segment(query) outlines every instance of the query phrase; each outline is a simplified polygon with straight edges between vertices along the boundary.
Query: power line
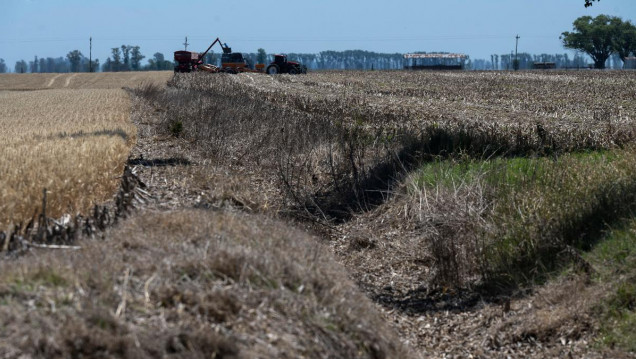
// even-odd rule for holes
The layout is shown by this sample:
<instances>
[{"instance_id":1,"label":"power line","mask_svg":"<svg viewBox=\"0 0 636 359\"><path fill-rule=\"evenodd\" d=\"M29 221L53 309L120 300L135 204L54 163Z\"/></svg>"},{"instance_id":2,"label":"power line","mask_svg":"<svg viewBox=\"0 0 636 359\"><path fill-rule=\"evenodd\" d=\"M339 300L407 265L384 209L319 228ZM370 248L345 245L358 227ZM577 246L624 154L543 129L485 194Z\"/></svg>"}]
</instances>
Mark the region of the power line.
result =
<instances>
[{"instance_id":1,"label":"power line","mask_svg":"<svg viewBox=\"0 0 636 359\"><path fill-rule=\"evenodd\" d=\"M232 41L255 42L348 42L352 41L367 42L415 41L455 40L476 40L499 39L507 39L506 35L489 35L447 35L416 37L366 37L308 38L282 39L260 38L252 38L232 37ZM35 39L0 39L0 43L35 43L58 42L69 42L80 41L84 38L39 38ZM117 41L121 42L146 41L174 41L180 39L173 36L160 37L162 38L152 37L135 37L131 38L127 37L112 37L98 38L102 41ZM526 38L558 38L559 35L526 35ZM190 39L195 40L211 40L211 36L191 36ZM187 40L182 44L187 46Z\"/></svg>"}]
</instances>

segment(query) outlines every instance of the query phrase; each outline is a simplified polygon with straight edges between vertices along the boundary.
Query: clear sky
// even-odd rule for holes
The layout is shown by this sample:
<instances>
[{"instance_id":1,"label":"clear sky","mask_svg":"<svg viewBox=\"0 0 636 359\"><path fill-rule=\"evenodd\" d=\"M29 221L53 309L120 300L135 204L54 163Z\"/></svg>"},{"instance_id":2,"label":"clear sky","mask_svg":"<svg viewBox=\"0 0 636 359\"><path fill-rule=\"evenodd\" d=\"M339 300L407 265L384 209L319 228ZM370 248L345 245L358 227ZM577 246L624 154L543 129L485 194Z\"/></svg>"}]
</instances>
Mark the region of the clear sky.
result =
<instances>
[{"instance_id":1,"label":"clear sky","mask_svg":"<svg viewBox=\"0 0 636 359\"><path fill-rule=\"evenodd\" d=\"M11 70L18 59L31 60L35 57L63 57L71 50L78 49L88 58L89 36L93 37L93 56L103 63L110 54L110 48L126 45L139 45L147 60L154 52L163 52L167 59L172 59L172 52L183 48L182 44L186 35L193 51L203 51L218 36L236 51L255 52L260 46L268 52L303 52L314 53L326 50L359 49L380 52L444 51L465 53L474 58L490 59L491 54L509 53L515 47L515 36L519 33L519 52L540 53L565 53L559 38L560 32L572 30L572 21L582 15L608 14L636 21L636 0L602 0L585 9L583 0L403 0L390 1L370 0L363 1L339 0L304 1L202 0L181 1L177 0L0 0L0 55Z\"/></svg>"}]
</instances>

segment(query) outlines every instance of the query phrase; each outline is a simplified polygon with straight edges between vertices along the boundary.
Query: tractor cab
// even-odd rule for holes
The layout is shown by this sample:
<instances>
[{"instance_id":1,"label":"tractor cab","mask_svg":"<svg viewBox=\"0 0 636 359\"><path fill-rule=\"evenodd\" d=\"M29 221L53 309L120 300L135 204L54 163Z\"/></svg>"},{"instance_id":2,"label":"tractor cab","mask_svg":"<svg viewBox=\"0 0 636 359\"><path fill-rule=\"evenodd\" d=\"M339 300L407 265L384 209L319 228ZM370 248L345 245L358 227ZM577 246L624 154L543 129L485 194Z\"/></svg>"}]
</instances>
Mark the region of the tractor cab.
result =
<instances>
[{"instance_id":1,"label":"tractor cab","mask_svg":"<svg viewBox=\"0 0 636 359\"><path fill-rule=\"evenodd\" d=\"M273 75L281 73L296 74L306 73L307 71L305 66L297 62L293 61L288 61L286 55L282 54L277 54L274 56L274 60L267 68L266 73Z\"/></svg>"},{"instance_id":2,"label":"tractor cab","mask_svg":"<svg viewBox=\"0 0 636 359\"><path fill-rule=\"evenodd\" d=\"M274 63L278 65L279 66L285 66L283 65L287 63L287 56L285 55L278 54L274 56Z\"/></svg>"}]
</instances>

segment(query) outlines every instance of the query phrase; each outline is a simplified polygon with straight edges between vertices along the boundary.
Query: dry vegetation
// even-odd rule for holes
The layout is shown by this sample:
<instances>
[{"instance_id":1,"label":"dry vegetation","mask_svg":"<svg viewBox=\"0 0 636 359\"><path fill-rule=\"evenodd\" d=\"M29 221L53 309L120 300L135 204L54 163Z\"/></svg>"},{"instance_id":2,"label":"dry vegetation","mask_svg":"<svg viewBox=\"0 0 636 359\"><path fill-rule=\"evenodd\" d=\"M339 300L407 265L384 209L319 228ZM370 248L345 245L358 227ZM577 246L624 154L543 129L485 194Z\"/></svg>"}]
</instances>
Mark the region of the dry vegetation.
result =
<instances>
[{"instance_id":1,"label":"dry vegetation","mask_svg":"<svg viewBox=\"0 0 636 359\"><path fill-rule=\"evenodd\" d=\"M197 143L212 163L271 174L282 195L275 206L253 203L250 208L268 208L292 217L317 221L351 274L368 294L388 307L412 317L441 307L462 311L475 307L481 294L526 292L517 288L546 280L554 270L572 263L583 272L590 269L579 253L597 244L606 228L634 210L635 166L633 150L636 78L633 73L591 72L547 73L345 73L335 72L302 76L177 76L165 91L144 91L157 110L159 132ZM577 323L577 334L567 340L586 342L595 330L587 320L571 320L572 312L558 323ZM451 295L438 293L449 286L465 288ZM546 332L560 332L548 323L540 339L553 338ZM472 338L469 348L478 348L484 338ZM513 342L496 344L492 351L521 339L511 336ZM458 326L456 321L443 319L443 325ZM584 305L586 316L593 305Z\"/></svg>"},{"instance_id":2,"label":"dry vegetation","mask_svg":"<svg viewBox=\"0 0 636 359\"><path fill-rule=\"evenodd\" d=\"M0 263L0 323L0 354L4 357L114 357L137 358L175 357L214 358L407 358L411 356L375 311L370 301L361 294L347 278L342 267L334 262L332 255L313 238L282 223L259 217L200 210L189 210L176 213L147 213L129 220L105 236L115 239L106 247L100 242L83 243L83 250L62 255L45 253Z\"/></svg>"},{"instance_id":3,"label":"dry vegetation","mask_svg":"<svg viewBox=\"0 0 636 359\"><path fill-rule=\"evenodd\" d=\"M8 356L231 357L411 357L401 343L407 342L423 356L498 357L619 357L627 354L634 315L633 254L623 255L633 236L620 241L612 255L595 254L609 231L636 210L636 154L632 143L636 134L636 74L629 72L330 72L296 76L178 74L164 87L148 82L133 91L133 119L138 127L137 142L128 161L153 195L139 212L102 236L109 241L82 243L82 251L31 255L0 265L0 320L9 325L0 329L0 353ZM317 238L282 221L320 236L344 266L338 265ZM598 333L618 351L594 347ZM599 263L613 269L599 272ZM96 128L96 138L107 134Z\"/></svg>"},{"instance_id":4,"label":"dry vegetation","mask_svg":"<svg viewBox=\"0 0 636 359\"><path fill-rule=\"evenodd\" d=\"M183 171L162 173L159 169L151 174L149 182L159 208L171 208L171 213L140 213L99 237L115 240L104 243L84 239L78 251L44 253L37 249L17 259L0 262L3 278L0 282L0 355L9 358L26 356L147 357L313 357L408 358L412 355L399 341L395 332L386 325L371 304L346 277L344 271L315 239L304 233L264 218L223 213L247 199L235 193L246 182L233 180L223 185L208 182L212 180L223 182L229 175L213 178L203 169L191 171L197 178L179 178ZM14 99L17 109L9 108L5 117L7 128L19 127L24 131L14 137L27 148L38 146L38 153L17 153L14 161L38 154L57 153L40 145L49 141L51 147L61 143L69 154L58 149L57 157L72 157L74 166L44 157L39 163L27 162L20 172L37 171L53 186L58 177L68 184L64 189L49 189L47 215L55 216L58 212L56 193L64 193L68 212L83 203L104 201L109 196L98 186L111 181L114 190L130 147L136 140L136 130L128 121L129 102L125 92L118 90L48 90L24 92L0 92L3 96ZM184 156L143 159L155 150L143 147L151 140L175 146L175 141L142 124L160 112L136 101L134 118L141 127L144 139L135 151L140 156L127 160L131 166L167 168L192 164ZM213 193L194 203L207 208L224 210L174 211L181 201L190 205L188 185L202 184ZM32 133L25 132L24 114L41 126ZM35 199L19 198L36 208L40 202L37 193ZM44 106L25 109L24 103L37 101ZM8 191L19 187L17 183L2 184ZM222 201L217 204L210 202L217 194ZM91 199L85 192L105 197ZM151 83L145 82L145 88L154 88ZM110 103L104 95L114 95ZM13 206L20 201L6 201Z\"/></svg>"},{"instance_id":5,"label":"dry vegetation","mask_svg":"<svg viewBox=\"0 0 636 359\"><path fill-rule=\"evenodd\" d=\"M0 167L3 173L0 179L0 228L27 222L41 210L43 189L47 189L47 207L48 215L56 218L64 214L86 213L88 209L111 198L116 191L129 152L135 142L136 128L129 120L131 109L129 95L121 88L139 86L140 84L161 85L171 76L171 72L142 72L138 73L96 73L36 74L3 74L0 78L0 142L4 146L0 156Z\"/></svg>"},{"instance_id":6,"label":"dry vegetation","mask_svg":"<svg viewBox=\"0 0 636 359\"><path fill-rule=\"evenodd\" d=\"M0 222L4 228L10 223L25 223L40 210L43 190L48 192L47 212L53 217L80 212L84 213L92 206L111 198L115 192L129 152L135 141L136 129L130 122L130 101L125 91L121 90L59 90L21 92L0 91L0 100L3 104L0 122L0 141L3 145L0 162L3 173L0 183Z\"/></svg>"},{"instance_id":7,"label":"dry vegetation","mask_svg":"<svg viewBox=\"0 0 636 359\"><path fill-rule=\"evenodd\" d=\"M0 91L5 90L14 91L33 90L56 89L68 88L69 89L120 89L124 87L132 88L137 86L142 83L162 85L172 76L172 71L156 71L152 72L138 72L132 73L128 72L106 73L48 73L26 74L2 74L0 77Z\"/></svg>"}]
</instances>

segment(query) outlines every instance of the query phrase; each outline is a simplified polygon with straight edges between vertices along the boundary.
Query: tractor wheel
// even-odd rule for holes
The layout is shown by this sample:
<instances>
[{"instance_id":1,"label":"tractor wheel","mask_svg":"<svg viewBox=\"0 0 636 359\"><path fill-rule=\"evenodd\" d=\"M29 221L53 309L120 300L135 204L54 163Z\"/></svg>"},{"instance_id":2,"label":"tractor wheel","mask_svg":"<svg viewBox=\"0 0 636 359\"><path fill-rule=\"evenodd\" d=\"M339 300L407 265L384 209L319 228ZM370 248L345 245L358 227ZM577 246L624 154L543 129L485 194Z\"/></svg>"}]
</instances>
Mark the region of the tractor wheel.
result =
<instances>
[{"instance_id":1,"label":"tractor wheel","mask_svg":"<svg viewBox=\"0 0 636 359\"><path fill-rule=\"evenodd\" d=\"M278 66L274 64L267 67L266 73L272 75L278 74L280 71L279 67Z\"/></svg>"},{"instance_id":2,"label":"tractor wheel","mask_svg":"<svg viewBox=\"0 0 636 359\"><path fill-rule=\"evenodd\" d=\"M289 69L288 73L291 75L295 75L299 73L298 69L294 67L293 67Z\"/></svg>"}]
</instances>

